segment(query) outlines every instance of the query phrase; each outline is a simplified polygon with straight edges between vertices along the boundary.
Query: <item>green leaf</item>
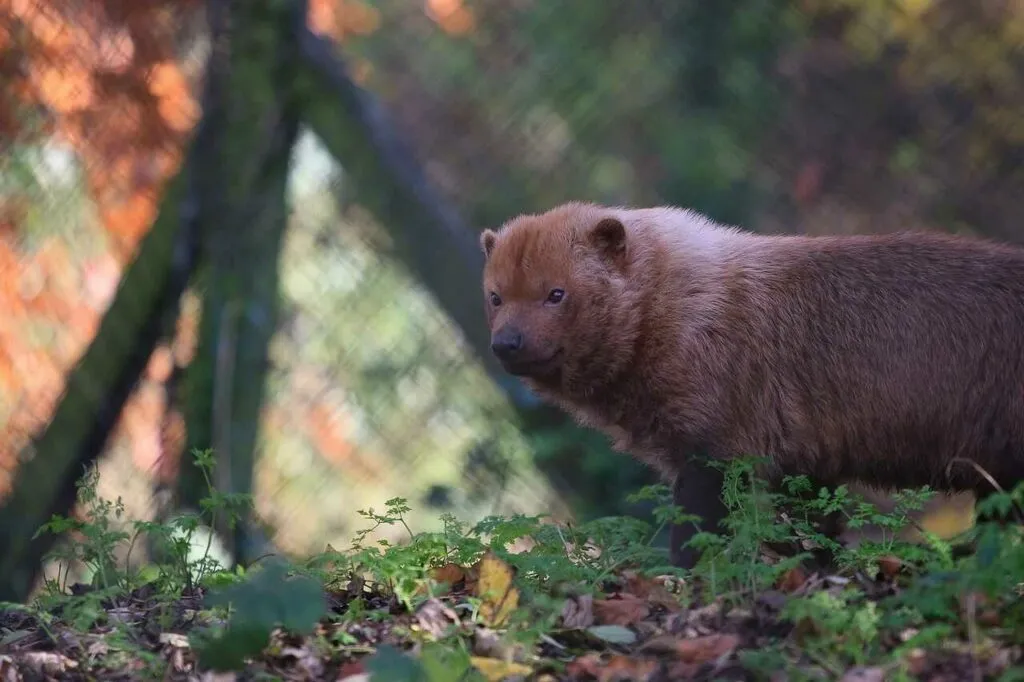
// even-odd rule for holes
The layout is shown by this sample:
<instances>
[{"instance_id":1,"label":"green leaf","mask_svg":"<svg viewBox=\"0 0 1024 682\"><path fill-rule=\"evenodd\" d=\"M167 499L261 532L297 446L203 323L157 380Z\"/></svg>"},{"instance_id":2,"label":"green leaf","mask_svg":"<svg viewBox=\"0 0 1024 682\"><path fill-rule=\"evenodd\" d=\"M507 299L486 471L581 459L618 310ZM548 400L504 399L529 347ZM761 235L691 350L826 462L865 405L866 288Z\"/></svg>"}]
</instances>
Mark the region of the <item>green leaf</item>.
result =
<instances>
[{"instance_id":1,"label":"green leaf","mask_svg":"<svg viewBox=\"0 0 1024 682\"><path fill-rule=\"evenodd\" d=\"M232 626L221 636L200 639L194 646L201 667L217 671L240 670L244 667L245 659L257 656L267 644L272 628L259 623L247 622Z\"/></svg>"},{"instance_id":2,"label":"green leaf","mask_svg":"<svg viewBox=\"0 0 1024 682\"><path fill-rule=\"evenodd\" d=\"M635 633L631 630L625 627L616 625L600 625L587 628L587 632L605 641L615 644L626 645L635 643L637 638Z\"/></svg>"},{"instance_id":3,"label":"green leaf","mask_svg":"<svg viewBox=\"0 0 1024 682\"><path fill-rule=\"evenodd\" d=\"M202 664L216 670L238 669L246 657L255 656L265 647L271 632L278 625L296 634L309 634L327 613L327 604L322 587L317 581L307 576L287 577L288 565L281 560L270 560L258 570L249 571L243 580L212 591L205 597L208 606L228 606L232 608L227 631L222 635L210 638L197 648Z\"/></svg>"},{"instance_id":4,"label":"green leaf","mask_svg":"<svg viewBox=\"0 0 1024 682\"><path fill-rule=\"evenodd\" d=\"M437 642L431 642L422 647L419 659L426 678L431 682L446 682L457 679L463 682L472 682L485 679L473 666L468 654L460 649L452 650Z\"/></svg>"},{"instance_id":5,"label":"green leaf","mask_svg":"<svg viewBox=\"0 0 1024 682\"><path fill-rule=\"evenodd\" d=\"M231 623L253 622L270 627L279 625L297 634L309 634L320 620L327 614L327 604L322 587L316 580L308 576L286 577L287 565L280 561L270 561L259 570L250 572L243 581L212 592L206 597L209 605L230 605L234 608Z\"/></svg>"},{"instance_id":6,"label":"green leaf","mask_svg":"<svg viewBox=\"0 0 1024 682\"><path fill-rule=\"evenodd\" d=\"M430 682L427 672L420 662L404 654L395 647L388 645L381 645L374 654L364 659L364 667L370 674L371 682Z\"/></svg>"}]
</instances>

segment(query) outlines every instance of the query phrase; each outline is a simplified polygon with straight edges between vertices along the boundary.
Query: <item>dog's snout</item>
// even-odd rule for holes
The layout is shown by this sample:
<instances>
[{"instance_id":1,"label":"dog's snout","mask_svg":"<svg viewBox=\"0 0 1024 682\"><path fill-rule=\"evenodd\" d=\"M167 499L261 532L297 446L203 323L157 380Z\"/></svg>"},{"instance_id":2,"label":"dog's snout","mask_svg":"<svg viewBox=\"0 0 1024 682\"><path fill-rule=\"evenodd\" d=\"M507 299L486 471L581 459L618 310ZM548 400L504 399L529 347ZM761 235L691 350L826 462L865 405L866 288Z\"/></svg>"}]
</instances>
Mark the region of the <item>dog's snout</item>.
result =
<instances>
[{"instance_id":1,"label":"dog's snout","mask_svg":"<svg viewBox=\"0 0 1024 682\"><path fill-rule=\"evenodd\" d=\"M505 359L512 357L522 349L524 340L521 331L515 327L505 326L500 329L493 335L491 346L492 351L498 358Z\"/></svg>"}]
</instances>

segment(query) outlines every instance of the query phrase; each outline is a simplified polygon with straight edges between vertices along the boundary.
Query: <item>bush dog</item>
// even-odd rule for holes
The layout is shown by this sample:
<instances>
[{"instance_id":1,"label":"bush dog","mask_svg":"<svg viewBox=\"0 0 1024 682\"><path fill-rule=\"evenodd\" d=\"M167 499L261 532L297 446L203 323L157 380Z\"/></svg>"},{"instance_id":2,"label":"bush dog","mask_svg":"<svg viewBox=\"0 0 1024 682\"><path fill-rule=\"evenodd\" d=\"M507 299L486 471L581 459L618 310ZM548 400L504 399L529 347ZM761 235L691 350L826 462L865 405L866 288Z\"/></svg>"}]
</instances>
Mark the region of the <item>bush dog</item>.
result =
<instances>
[{"instance_id":1,"label":"bush dog","mask_svg":"<svg viewBox=\"0 0 1024 682\"><path fill-rule=\"evenodd\" d=\"M695 212L673 207L631 209L573 202L536 215L521 215L479 236L485 259L483 290L492 350L503 367L541 397L609 436L616 450L630 453L656 468L672 484L675 503L704 519L705 528L715 531L724 515L720 473L690 456L693 452L721 460L750 454L767 458L762 475L776 483L782 475L806 475L819 486L853 482L890 489L928 485L939 491L974 491L979 498L993 491L992 482L1008 489L1024 476L1024 249L980 239L928 232L842 236L761 235L717 223ZM689 524L670 529L672 563L692 568L698 553L682 546L697 530Z\"/></svg>"}]
</instances>

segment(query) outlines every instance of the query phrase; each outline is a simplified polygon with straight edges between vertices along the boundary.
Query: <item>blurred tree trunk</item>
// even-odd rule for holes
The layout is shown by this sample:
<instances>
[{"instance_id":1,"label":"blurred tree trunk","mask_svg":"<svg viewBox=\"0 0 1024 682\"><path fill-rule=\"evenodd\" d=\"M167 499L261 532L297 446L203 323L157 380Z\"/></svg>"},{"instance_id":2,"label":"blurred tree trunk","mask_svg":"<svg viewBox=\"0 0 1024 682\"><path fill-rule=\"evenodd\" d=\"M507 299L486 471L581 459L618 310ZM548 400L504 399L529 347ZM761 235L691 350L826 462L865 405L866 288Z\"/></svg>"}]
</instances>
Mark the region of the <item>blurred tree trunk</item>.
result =
<instances>
[{"instance_id":1,"label":"blurred tree trunk","mask_svg":"<svg viewBox=\"0 0 1024 682\"><path fill-rule=\"evenodd\" d=\"M469 348L491 378L511 400L525 433L542 440L551 440L551 436L582 431L564 412L538 400L519 380L503 371L490 351L490 335L483 312L481 278L484 260L474 232L431 184L414 155L374 96L351 81L331 41L314 35L302 27L300 43L304 60L297 82L303 94L302 107L304 119L342 166L355 188L354 194L372 211L382 227L390 233L393 252L421 282L463 334ZM654 482L653 474L633 459L616 459L614 475L581 491L579 458L593 454L593 449L578 445L570 456L548 460L537 458L536 463L558 490L577 492L592 507L608 513L620 513L622 509L597 492L601 486L621 488L623 481L641 483ZM570 441L585 444L585 433ZM498 456L488 449L485 458Z\"/></svg>"},{"instance_id":2,"label":"blurred tree trunk","mask_svg":"<svg viewBox=\"0 0 1024 682\"><path fill-rule=\"evenodd\" d=\"M331 41L311 34L303 25L299 32L304 64L297 80L302 96L302 116L330 152L340 161L358 196L390 235L393 252L431 293L465 338L468 351L474 354L493 381L503 390L514 406L524 432L542 441L582 430L564 412L538 400L515 378L503 371L490 351L490 335L483 312L481 278L484 260L475 235L452 206L439 194L375 97L352 81ZM587 495L600 487L591 483L585 492L580 491L579 457L594 453L585 446L574 448L572 457L534 460L556 488L581 495L590 506L612 514L623 511L616 503L609 507L607 496ZM653 475L635 460L619 459L612 479L600 483L621 487L623 482L652 483ZM499 456L490 448L483 456L488 459ZM587 442L582 433L573 443Z\"/></svg>"},{"instance_id":3,"label":"blurred tree trunk","mask_svg":"<svg viewBox=\"0 0 1024 682\"><path fill-rule=\"evenodd\" d=\"M194 148L202 146L200 131L186 165L186 170L170 182L154 225L140 244L138 255L125 272L116 295L102 321L96 337L68 377L63 397L47 427L22 454L11 493L0 510L0 600L20 602L27 598L35 582L43 557L56 539L49 532L33 536L54 514L67 515L76 503L76 482L102 451L122 409L158 342L177 316L178 303L194 263L194 213L188 168L196 163Z\"/></svg>"},{"instance_id":4,"label":"blurred tree trunk","mask_svg":"<svg viewBox=\"0 0 1024 682\"><path fill-rule=\"evenodd\" d=\"M520 408L538 408L538 402L515 380L503 371L492 356L480 289L483 258L474 233L462 220L457 210L446 201L431 184L416 159L377 100L351 80L331 40L314 35L304 25L298 29L303 59L297 81L302 97L302 113L306 122L343 166L358 195L392 237L394 252L432 293L440 306L460 329L469 346L493 380L499 384Z\"/></svg>"},{"instance_id":5,"label":"blurred tree trunk","mask_svg":"<svg viewBox=\"0 0 1024 682\"><path fill-rule=\"evenodd\" d=\"M215 468L213 483L219 494L251 494L270 343L279 317L279 257L287 223L286 193L290 156L298 131L298 119L290 97L295 66L291 26L298 4L231 3L228 32L224 43L214 48L226 50L223 72L213 73L225 103L214 119L219 132L208 173L204 209L201 219L203 270L199 285L203 300L197 352L186 374L184 393L188 440L179 486L179 502L197 509L200 499L208 493L206 482L191 456L191 451L213 449ZM216 530L236 560L248 561L265 550L265 541L246 518L232 531L222 513L217 518Z\"/></svg>"}]
</instances>

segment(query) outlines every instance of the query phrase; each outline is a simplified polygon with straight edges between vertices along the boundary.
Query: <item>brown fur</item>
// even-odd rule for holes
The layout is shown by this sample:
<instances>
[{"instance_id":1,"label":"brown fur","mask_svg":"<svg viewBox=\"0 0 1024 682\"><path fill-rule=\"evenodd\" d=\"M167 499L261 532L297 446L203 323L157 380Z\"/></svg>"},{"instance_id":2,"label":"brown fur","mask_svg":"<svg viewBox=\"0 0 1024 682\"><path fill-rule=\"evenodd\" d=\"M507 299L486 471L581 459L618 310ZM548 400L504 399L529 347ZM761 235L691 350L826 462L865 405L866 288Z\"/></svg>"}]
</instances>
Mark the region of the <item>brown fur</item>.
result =
<instances>
[{"instance_id":1,"label":"brown fur","mask_svg":"<svg viewBox=\"0 0 1024 682\"><path fill-rule=\"evenodd\" d=\"M519 359L502 363L537 393L611 437L617 449L637 455L675 481L677 501L714 523L724 510L705 491L722 480L687 461L687 453L701 451L720 460L747 454L769 457L768 477L804 473L824 486L853 481L884 488L930 485L937 490L991 492L971 466L953 463L956 458L972 459L1006 488L1024 477L1024 250L987 241L934 233L818 237L757 235L717 224L693 212L673 208L629 209L570 202L540 215L524 215L480 236L485 255L484 296L493 340L503 329L521 332ZM562 301L544 303L553 287L565 290ZM491 305L490 293L500 295L500 305ZM677 561L692 565L691 553Z\"/></svg>"}]
</instances>

